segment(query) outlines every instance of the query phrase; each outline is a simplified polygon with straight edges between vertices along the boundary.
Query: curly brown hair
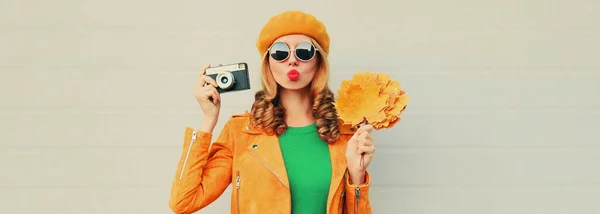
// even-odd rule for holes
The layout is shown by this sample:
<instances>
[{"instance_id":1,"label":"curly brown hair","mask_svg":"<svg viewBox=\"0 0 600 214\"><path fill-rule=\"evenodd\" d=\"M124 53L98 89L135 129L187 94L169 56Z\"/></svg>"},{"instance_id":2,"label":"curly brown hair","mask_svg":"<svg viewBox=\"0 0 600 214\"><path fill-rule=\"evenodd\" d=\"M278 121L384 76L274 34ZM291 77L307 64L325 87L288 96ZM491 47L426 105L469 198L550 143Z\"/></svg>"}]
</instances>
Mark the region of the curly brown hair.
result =
<instances>
[{"instance_id":1,"label":"curly brown hair","mask_svg":"<svg viewBox=\"0 0 600 214\"><path fill-rule=\"evenodd\" d=\"M321 51L317 52L319 62L319 66L318 70L310 84L310 94L312 98L312 108L313 116L316 120L317 131L321 139L328 143L334 143L340 135L338 123L338 113L333 103L335 100L334 94L327 85L328 77L328 67L327 53L323 51L318 43L314 40L311 42ZM276 134L278 137L286 131L287 126L284 120L285 110L279 103L279 89L280 87L274 79L269 69L268 58L265 53L262 60L262 89L255 94L255 99L250 113L251 121L255 127L263 130L269 134Z\"/></svg>"}]
</instances>

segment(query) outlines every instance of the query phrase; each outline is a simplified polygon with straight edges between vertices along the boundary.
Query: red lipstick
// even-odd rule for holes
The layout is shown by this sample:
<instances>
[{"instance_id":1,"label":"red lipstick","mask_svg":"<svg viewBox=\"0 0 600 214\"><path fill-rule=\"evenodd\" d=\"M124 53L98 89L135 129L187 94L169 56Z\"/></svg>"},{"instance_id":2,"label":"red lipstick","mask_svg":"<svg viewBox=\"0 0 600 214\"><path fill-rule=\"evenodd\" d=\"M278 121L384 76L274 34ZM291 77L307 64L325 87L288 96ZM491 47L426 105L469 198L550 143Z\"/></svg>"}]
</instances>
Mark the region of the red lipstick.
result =
<instances>
[{"instance_id":1,"label":"red lipstick","mask_svg":"<svg viewBox=\"0 0 600 214\"><path fill-rule=\"evenodd\" d=\"M300 74L297 70L293 69L289 71L288 71L287 75L288 77L291 81L295 81L299 78Z\"/></svg>"}]
</instances>

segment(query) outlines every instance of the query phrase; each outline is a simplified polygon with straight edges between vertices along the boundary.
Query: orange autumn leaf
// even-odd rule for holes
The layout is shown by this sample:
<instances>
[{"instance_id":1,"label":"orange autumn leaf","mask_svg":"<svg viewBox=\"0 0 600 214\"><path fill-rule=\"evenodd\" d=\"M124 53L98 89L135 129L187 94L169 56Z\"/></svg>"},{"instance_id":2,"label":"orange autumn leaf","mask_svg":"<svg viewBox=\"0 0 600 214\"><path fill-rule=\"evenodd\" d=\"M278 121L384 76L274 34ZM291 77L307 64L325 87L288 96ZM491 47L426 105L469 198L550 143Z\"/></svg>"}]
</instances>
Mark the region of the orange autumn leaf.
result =
<instances>
[{"instance_id":1,"label":"orange autumn leaf","mask_svg":"<svg viewBox=\"0 0 600 214\"><path fill-rule=\"evenodd\" d=\"M392 81L390 77L384 73L359 72L354 75L352 79L342 81L341 87L338 91L338 97L334 105L338 112L339 116L344 122L344 124L349 124L354 127L364 122L371 124L377 130L384 128L391 128L400 120L399 116L406 108L409 98L402 89L397 81Z\"/></svg>"}]
</instances>

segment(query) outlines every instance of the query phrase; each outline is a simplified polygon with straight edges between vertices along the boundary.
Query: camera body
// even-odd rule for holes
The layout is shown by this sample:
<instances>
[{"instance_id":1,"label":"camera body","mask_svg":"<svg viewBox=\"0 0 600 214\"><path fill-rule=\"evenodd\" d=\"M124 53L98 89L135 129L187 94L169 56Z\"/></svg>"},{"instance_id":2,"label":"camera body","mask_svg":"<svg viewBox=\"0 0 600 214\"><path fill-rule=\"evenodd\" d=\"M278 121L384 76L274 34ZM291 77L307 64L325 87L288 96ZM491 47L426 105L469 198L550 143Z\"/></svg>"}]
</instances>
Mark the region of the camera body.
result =
<instances>
[{"instance_id":1,"label":"camera body","mask_svg":"<svg viewBox=\"0 0 600 214\"><path fill-rule=\"evenodd\" d=\"M215 80L217 84L216 90L220 93L232 92L237 91L246 90L250 89L250 83L247 63L243 62L237 63L224 65L220 65L213 67L206 68L205 74Z\"/></svg>"}]
</instances>

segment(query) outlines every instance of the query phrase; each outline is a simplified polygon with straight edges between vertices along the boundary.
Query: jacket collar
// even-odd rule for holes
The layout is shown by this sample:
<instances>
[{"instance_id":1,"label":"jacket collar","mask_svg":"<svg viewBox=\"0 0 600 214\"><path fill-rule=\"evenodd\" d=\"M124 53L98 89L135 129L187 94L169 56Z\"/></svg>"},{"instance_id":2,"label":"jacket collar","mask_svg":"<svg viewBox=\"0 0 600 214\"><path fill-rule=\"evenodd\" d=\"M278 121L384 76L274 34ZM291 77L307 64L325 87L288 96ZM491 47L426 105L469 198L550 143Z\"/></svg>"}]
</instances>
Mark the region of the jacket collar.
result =
<instances>
[{"instance_id":1,"label":"jacket collar","mask_svg":"<svg viewBox=\"0 0 600 214\"><path fill-rule=\"evenodd\" d=\"M252 125L247 111L246 113L247 118L241 128L241 132L257 136L245 149L249 150L249 152L265 165L282 183L285 186L289 189L289 182L285 166L279 144L277 135L269 135L253 126ZM337 120L340 128L340 136L337 141L332 144L329 144L330 155L332 167L332 180L329 191L329 200L330 202L346 171L347 166L345 154L347 141L351 135L353 135L356 130L349 125L343 124L342 120Z\"/></svg>"}]
</instances>

